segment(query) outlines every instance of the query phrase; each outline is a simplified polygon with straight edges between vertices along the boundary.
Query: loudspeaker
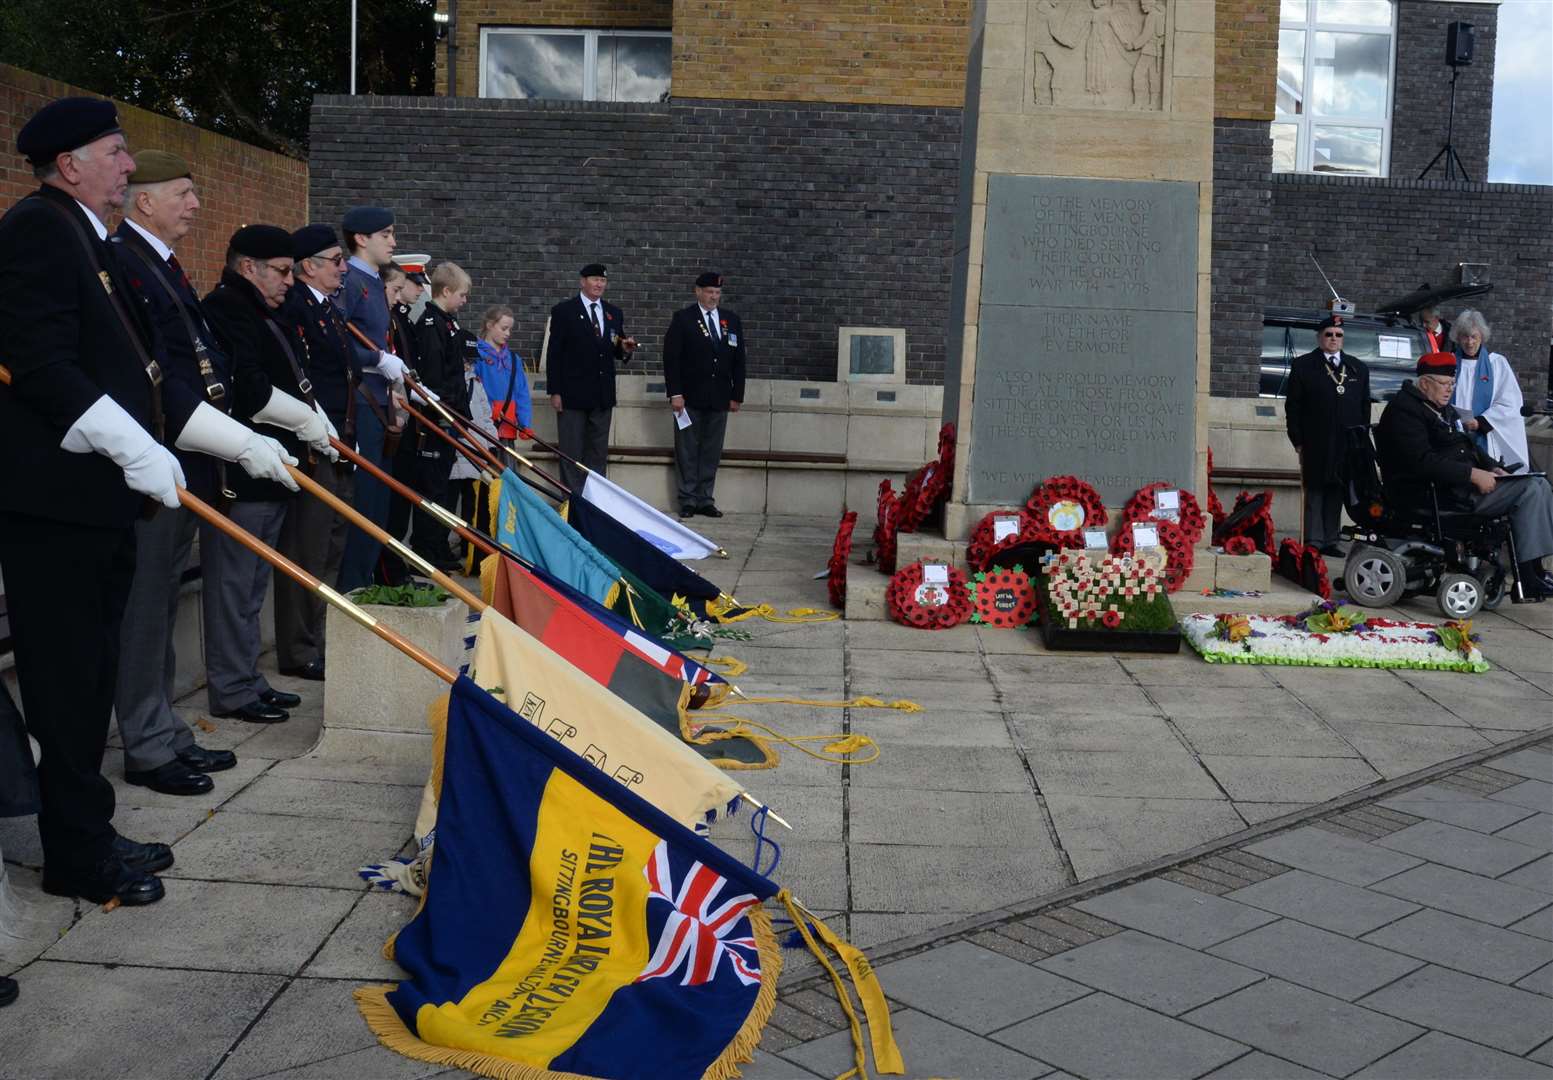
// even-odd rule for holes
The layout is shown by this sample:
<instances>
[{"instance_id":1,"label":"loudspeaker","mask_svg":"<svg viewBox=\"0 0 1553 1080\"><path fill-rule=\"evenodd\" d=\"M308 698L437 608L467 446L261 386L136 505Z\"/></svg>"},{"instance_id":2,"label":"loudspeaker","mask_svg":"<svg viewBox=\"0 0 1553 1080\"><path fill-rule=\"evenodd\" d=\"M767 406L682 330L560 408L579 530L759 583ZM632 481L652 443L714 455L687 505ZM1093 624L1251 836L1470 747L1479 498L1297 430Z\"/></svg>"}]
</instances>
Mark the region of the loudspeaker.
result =
<instances>
[{"instance_id":1,"label":"loudspeaker","mask_svg":"<svg viewBox=\"0 0 1553 1080\"><path fill-rule=\"evenodd\" d=\"M1447 36L1446 63L1452 67L1469 66L1472 61L1475 43L1475 30L1472 24L1460 21L1448 23Z\"/></svg>"}]
</instances>

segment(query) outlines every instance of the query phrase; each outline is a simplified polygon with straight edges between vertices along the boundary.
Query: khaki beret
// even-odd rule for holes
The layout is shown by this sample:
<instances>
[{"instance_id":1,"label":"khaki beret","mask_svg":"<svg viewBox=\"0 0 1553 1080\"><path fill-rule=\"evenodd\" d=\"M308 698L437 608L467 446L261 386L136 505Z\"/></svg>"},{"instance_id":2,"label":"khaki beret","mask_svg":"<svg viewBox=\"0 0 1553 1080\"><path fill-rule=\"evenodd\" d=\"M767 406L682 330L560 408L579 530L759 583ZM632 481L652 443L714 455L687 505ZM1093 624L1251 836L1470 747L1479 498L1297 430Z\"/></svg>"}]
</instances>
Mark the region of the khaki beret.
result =
<instances>
[{"instance_id":1,"label":"khaki beret","mask_svg":"<svg viewBox=\"0 0 1553 1080\"><path fill-rule=\"evenodd\" d=\"M192 168L182 157L170 152L152 149L138 151L133 156L136 167L130 178L130 182L136 184L152 184L182 178L192 178Z\"/></svg>"}]
</instances>

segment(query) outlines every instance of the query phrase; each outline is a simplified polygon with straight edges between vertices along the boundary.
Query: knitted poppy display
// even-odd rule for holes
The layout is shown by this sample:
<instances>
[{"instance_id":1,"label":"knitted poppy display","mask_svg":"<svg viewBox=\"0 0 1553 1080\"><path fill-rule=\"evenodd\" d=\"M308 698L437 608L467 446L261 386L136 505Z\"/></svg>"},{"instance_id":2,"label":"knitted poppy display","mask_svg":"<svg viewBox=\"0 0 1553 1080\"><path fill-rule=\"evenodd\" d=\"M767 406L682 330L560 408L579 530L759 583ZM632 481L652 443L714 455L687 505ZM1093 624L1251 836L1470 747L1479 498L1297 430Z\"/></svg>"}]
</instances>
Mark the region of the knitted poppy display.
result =
<instances>
[{"instance_id":1,"label":"knitted poppy display","mask_svg":"<svg viewBox=\"0 0 1553 1080\"><path fill-rule=\"evenodd\" d=\"M896 568L896 520L900 499L895 493L890 479L880 481L877 506L876 523L873 535L875 565L884 573L893 574Z\"/></svg>"},{"instance_id":2,"label":"knitted poppy display","mask_svg":"<svg viewBox=\"0 0 1553 1080\"><path fill-rule=\"evenodd\" d=\"M1236 556L1250 555L1256 552L1256 546L1249 537L1242 535L1229 538L1223 546L1226 554Z\"/></svg>"},{"instance_id":3,"label":"knitted poppy display","mask_svg":"<svg viewBox=\"0 0 1553 1080\"><path fill-rule=\"evenodd\" d=\"M1223 522L1215 525L1212 537L1213 544L1222 546L1233 536L1246 536L1251 540L1255 549L1276 557L1276 535L1271 512L1273 493L1270 489L1257 493L1242 491L1237 495L1234 507Z\"/></svg>"},{"instance_id":4,"label":"knitted poppy display","mask_svg":"<svg viewBox=\"0 0 1553 1080\"><path fill-rule=\"evenodd\" d=\"M1150 521L1157 529L1161 547L1166 554L1165 579L1167 592L1178 592L1194 566L1193 544L1180 524L1167 520ZM1133 531L1129 524L1120 528L1112 541L1111 550L1116 555L1130 555L1134 553Z\"/></svg>"},{"instance_id":5,"label":"knitted poppy display","mask_svg":"<svg viewBox=\"0 0 1553 1080\"><path fill-rule=\"evenodd\" d=\"M1210 446L1207 451L1207 484L1208 500L1207 511L1216 529L1227 516L1227 512L1213 487L1212 480L1214 470L1212 450Z\"/></svg>"},{"instance_id":6,"label":"knitted poppy display","mask_svg":"<svg viewBox=\"0 0 1553 1080\"><path fill-rule=\"evenodd\" d=\"M828 576L827 581L830 601L833 607L844 608L846 595L847 565L852 550L853 534L858 517L857 511L845 511L840 521L828 565Z\"/></svg>"},{"instance_id":7,"label":"knitted poppy display","mask_svg":"<svg viewBox=\"0 0 1553 1080\"><path fill-rule=\"evenodd\" d=\"M1053 530L1062 546L1083 548L1082 529L1106 525L1108 517L1100 496L1092 485L1071 475L1049 477L1036 487L1026 502L1025 507L1038 523L1043 523Z\"/></svg>"},{"instance_id":8,"label":"knitted poppy display","mask_svg":"<svg viewBox=\"0 0 1553 1080\"><path fill-rule=\"evenodd\" d=\"M973 529L967 547L967 563L974 572L988 569L999 554L1016 546L1036 542L1047 542L1053 549L1060 546L1056 533L1023 509L995 510L984 516ZM996 518L1018 518L1016 531L1003 537L1001 541L996 539Z\"/></svg>"},{"instance_id":9,"label":"knitted poppy display","mask_svg":"<svg viewBox=\"0 0 1553 1080\"><path fill-rule=\"evenodd\" d=\"M1134 522L1149 522L1168 519L1156 519L1154 515L1157 503L1156 494L1163 490L1177 490L1179 497L1179 524L1194 545L1201 537L1206 527L1206 520L1193 493L1184 489L1177 489L1164 482L1153 482L1139 489L1129 500L1123 509L1122 522L1124 528Z\"/></svg>"},{"instance_id":10,"label":"knitted poppy display","mask_svg":"<svg viewBox=\"0 0 1553 1080\"><path fill-rule=\"evenodd\" d=\"M1008 568L994 568L974 574L966 587L973 608L971 622L1002 628L1020 628L1031 622L1038 612L1039 600L1035 584L1021 566Z\"/></svg>"},{"instance_id":11,"label":"knitted poppy display","mask_svg":"<svg viewBox=\"0 0 1553 1080\"><path fill-rule=\"evenodd\" d=\"M900 624L930 630L944 629L964 623L972 614L972 603L969 597L964 573L956 567L947 567L947 583L924 583L923 564L919 561L901 568L893 575L886 594L887 607L892 619Z\"/></svg>"}]
</instances>

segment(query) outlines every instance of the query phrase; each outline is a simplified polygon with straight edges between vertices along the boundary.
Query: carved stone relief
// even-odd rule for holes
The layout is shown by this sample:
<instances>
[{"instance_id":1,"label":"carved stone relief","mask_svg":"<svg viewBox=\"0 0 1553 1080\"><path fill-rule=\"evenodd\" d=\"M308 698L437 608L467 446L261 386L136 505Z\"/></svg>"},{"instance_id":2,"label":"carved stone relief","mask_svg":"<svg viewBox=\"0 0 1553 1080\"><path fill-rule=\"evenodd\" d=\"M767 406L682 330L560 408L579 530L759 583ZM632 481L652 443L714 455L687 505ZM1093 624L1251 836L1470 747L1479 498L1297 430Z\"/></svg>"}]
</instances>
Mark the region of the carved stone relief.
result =
<instances>
[{"instance_id":1,"label":"carved stone relief","mask_svg":"<svg viewBox=\"0 0 1553 1080\"><path fill-rule=\"evenodd\" d=\"M1033 103L1037 106L1084 108L1160 110L1162 99L1168 0L1033 0L1030 8L1029 42L1033 55Z\"/></svg>"}]
</instances>

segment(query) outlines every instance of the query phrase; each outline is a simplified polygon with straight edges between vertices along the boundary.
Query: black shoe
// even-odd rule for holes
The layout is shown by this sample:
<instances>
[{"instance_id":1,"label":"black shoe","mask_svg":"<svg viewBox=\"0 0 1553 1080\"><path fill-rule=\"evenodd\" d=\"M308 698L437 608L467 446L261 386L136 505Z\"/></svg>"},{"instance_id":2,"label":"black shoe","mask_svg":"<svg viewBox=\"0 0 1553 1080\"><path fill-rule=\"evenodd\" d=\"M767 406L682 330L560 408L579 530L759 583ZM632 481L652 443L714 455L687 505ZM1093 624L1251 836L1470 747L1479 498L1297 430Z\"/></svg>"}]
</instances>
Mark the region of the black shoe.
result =
<instances>
[{"instance_id":1,"label":"black shoe","mask_svg":"<svg viewBox=\"0 0 1553 1080\"><path fill-rule=\"evenodd\" d=\"M1332 542L1321 546L1319 550L1323 556L1332 557L1342 557L1346 554L1346 550L1340 543Z\"/></svg>"},{"instance_id":2,"label":"black shoe","mask_svg":"<svg viewBox=\"0 0 1553 1080\"><path fill-rule=\"evenodd\" d=\"M42 890L53 895L81 898L93 903L103 904L115 899L125 906L137 906L153 903L163 898L165 891L161 881L153 875L132 868L116 855L101 860L90 869L71 873L51 873L49 866L45 866L42 879Z\"/></svg>"},{"instance_id":3,"label":"black shoe","mask_svg":"<svg viewBox=\"0 0 1553 1080\"><path fill-rule=\"evenodd\" d=\"M271 689L260 694L259 700L262 704L283 710L294 708L300 705L302 700L299 695L292 693Z\"/></svg>"},{"instance_id":4,"label":"black shoe","mask_svg":"<svg viewBox=\"0 0 1553 1080\"><path fill-rule=\"evenodd\" d=\"M18 983L14 979L7 977L0 977L0 1009L17 1001L19 993Z\"/></svg>"},{"instance_id":5,"label":"black shoe","mask_svg":"<svg viewBox=\"0 0 1553 1080\"><path fill-rule=\"evenodd\" d=\"M213 789L214 783L206 774L194 770L176 758L152 770L126 771L124 775L126 782L134 785L147 787L160 793L177 796L191 796L205 794Z\"/></svg>"},{"instance_id":6,"label":"black shoe","mask_svg":"<svg viewBox=\"0 0 1553 1080\"><path fill-rule=\"evenodd\" d=\"M289 713L282 709L265 704L257 700L253 703L231 710L211 713L218 718L233 718L252 723L278 723L289 719Z\"/></svg>"},{"instance_id":7,"label":"black shoe","mask_svg":"<svg viewBox=\"0 0 1553 1080\"><path fill-rule=\"evenodd\" d=\"M714 518L720 518L724 516L722 512L714 505L701 507L698 512L700 515Z\"/></svg>"},{"instance_id":8,"label":"black shoe","mask_svg":"<svg viewBox=\"0 0 1553 1080\"><path fill-rule=\"evenodd\" d=\"M688 519L694 516L697 512L695 508L682 505L679 509L678 516L682 519Z\"/></svg>"},{"instance_id":9,"label":"black shoe","mask_svg":"<svg viewBox=\"0 0 1553 1080\"><path fill-rule=\"evenodd\" d=\"M129 869L145 874L157 873L171 867L174 862L174 856L169 845L154 842L142 843L131 840L121 835L116 835L113 842L113 854L123 861Z\"/></svg>"},{"instance_id":10,"label":"black shoe","mask_svg":"<svg viewBox=\"0 0 1553 1080\"><path fill-rule=\"evenodd\" d=\"M207 749L196 744L177 752L177 760L189 768L204 773L223 771L235 767L237 759L233 751Z\"/></svg>"},{"instance_id":11,"label":"black shoe","mask_svg":"<svg viewBox=\"0 0 1553 1080\"><path fill-rule=\"evenodd\" d=\"M280 674L312 681L325 681L325 667L323 659L317 659L299 667L280 668Z\"/></svg>"}]
</instances>

